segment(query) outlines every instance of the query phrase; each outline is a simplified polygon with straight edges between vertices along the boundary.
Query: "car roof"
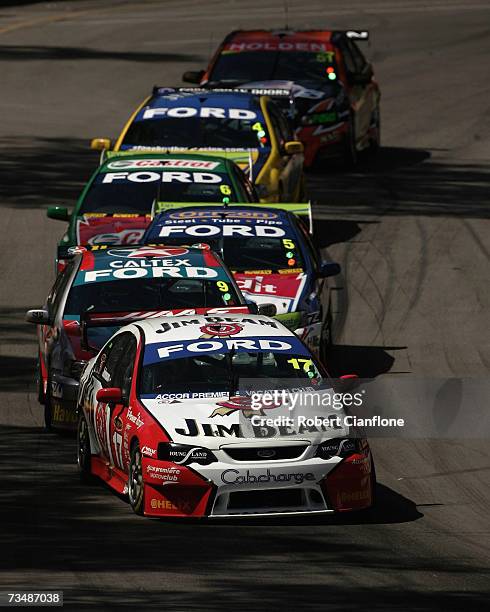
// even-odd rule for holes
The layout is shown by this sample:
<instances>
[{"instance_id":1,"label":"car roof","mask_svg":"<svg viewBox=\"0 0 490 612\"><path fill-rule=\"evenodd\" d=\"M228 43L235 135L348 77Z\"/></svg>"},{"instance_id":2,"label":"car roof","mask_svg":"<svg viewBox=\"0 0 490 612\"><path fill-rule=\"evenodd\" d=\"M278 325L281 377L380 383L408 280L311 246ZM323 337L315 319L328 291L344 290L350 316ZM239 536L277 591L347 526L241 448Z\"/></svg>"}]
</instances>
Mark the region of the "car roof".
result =
<instances>
[{"instance_id":1,"label":"car roof","mask_svg":"<svg viewBox=\"0 0 490 612\"><path fill-rule=\"evenodd\" d=\"M170 108L181 107L184 102L186 107L195 108L199 109L203 106L215 106L221 108L238 108L260 112L260 97L252 93L238 92L215 92L211 90L205 92L201 90L199 92L170 90L168 94L156 93L140 111L135 119L138 120L142 116L145 110L156 108ZM157 92L165 91L165 88L159 88Z\"/></svg>"},{"instance_id":2,"label":"car roof","mask_svg":"<svg viewBox=\"0 0 490 612\"><path fill-rule=\"evenodd\" d=\"M322 40L326 42L330 42L335 31L330 30L317 30L313 29L309 30L283 29L259 29L255 30L236 30L232 32L227 36L227 40L232 40L236 42L243 40L244 41L272 39L282 39L293 38L305 40Z\"/></svg>"},{"instance_id":3,"label":"car roof","mask_svg":"<svg viewBox=\"0 0 490 612\"><path fill-rule=\"evenodd\" d=\"M275 319L261 315L243 314L225 314L220 316L194 315L155 318L139 321L137 325L144 333L146 344L163 343L176 341L201 340L206 341L213 338L213 331L216 332L216 339L229 338L264 338L276 336L296 338L293 332Z\"/></svg>"}]
</instances>

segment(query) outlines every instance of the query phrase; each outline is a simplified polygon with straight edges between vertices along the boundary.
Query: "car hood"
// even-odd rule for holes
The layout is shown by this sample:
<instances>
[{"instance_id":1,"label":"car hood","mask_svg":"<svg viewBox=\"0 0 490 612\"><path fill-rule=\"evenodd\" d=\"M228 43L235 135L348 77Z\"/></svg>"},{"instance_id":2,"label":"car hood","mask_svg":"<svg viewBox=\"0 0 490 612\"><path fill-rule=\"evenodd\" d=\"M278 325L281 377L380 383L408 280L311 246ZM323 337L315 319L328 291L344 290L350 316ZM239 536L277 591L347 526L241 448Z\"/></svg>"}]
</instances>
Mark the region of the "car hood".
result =
<instances>
[{"instance_id":1,"label":"car hood","mask_svg":"<svg viewBox=\"0 0 490 612\"><path fill-rule=\"evenodd\" d=\"M158 421L168 434L173 442L191 445L202 446L211 450L218 450L224 445L237 444L262 445L266 442L273 444L286 444L299 441L315 444L327 439L348 435L348 427L328 427L324 429L320 426L306 425L298 418L303 415L311 418L318 415L322 418L344 416L343 412L332 407L334 393L332 389L318 391L316 397L303 394L301 408L290 409L291 403L288 394L278 397L277 404L272 407L265 407L259 410L252 410L250 398L246 396L230 396L226 393L214 393L214 397L197 397L187 398L188 394L165 394L149 396L141 395L140 400L153 418ZM261 427L256 420L257 416L261 418L291 418L290 423L287 428L271 425Z\"/></svg>"}]
</instances>

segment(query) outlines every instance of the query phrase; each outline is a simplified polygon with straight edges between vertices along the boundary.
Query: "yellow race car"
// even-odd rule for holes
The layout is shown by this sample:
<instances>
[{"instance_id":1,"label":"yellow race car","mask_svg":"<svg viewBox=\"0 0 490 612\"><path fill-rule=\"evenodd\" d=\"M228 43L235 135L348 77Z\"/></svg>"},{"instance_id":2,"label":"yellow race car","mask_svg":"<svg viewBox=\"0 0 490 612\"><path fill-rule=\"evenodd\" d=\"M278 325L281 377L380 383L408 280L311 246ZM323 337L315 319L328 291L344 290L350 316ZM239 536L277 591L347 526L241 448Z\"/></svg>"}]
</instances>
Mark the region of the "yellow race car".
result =
<instances>
[{"instance_id":1,"label":"yellow race car","mask_svg":"<svg viewBox=\"0 0 490 612\"><path fill-rule=\"evenodd\" d=\"M121 151L154 150L161 152L203 151L233 160L246 172L257 189L261 202L267 203L304 201L303 144L295 139L288 121L274 101L260 90L206 90L195 88L161 88L155 87L151 96L145 99L132 115L114 144L107 138L92 139L91 148L102 151L103 158L107 150Z\"/></svg>"}]
</instances>

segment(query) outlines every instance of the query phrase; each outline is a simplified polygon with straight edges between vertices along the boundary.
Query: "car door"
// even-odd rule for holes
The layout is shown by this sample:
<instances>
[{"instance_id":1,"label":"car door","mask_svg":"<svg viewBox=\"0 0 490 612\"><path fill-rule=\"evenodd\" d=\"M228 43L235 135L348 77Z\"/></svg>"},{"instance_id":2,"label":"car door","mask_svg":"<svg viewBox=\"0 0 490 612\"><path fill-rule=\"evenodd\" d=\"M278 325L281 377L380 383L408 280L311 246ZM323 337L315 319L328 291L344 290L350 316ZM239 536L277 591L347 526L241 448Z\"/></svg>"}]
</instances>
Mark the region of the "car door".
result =
<instances>
[{"instance_id":1,"label":"car door","mask_svg":"<svg viewBox=\"0 0 490 612\"><path fill-rule=\"evenodd\" d=\"M278 146L280 158L280 178L279 176L280 185L277 202L295 202L300 192L303 173L303 155L299 154L287 155L284 149L285 143L295 139L288 122L280 110L273 102L269 102L268 107L269 114Z\"/></svg>"},{"instance_id":2,"label":"car door","mask_svg":"<svg viewBox=\"0 0 490 612\"><path fill-rule=\"evenodd\" d=\"M85 392L90 395L88 402L91 412L89 419L96 438L99 454L112 465L116 464L114 457L115 447L112 439L113 431L112 422L116 415L124 409L124 402L116 404L97 401L96 397L97 391L101 388L115 387L120 380L119 368L124 359L128 347L134 337L131 332L123 332L113 337L102 349L93 368L91 388Z\"/></svg>"}]
</instances>

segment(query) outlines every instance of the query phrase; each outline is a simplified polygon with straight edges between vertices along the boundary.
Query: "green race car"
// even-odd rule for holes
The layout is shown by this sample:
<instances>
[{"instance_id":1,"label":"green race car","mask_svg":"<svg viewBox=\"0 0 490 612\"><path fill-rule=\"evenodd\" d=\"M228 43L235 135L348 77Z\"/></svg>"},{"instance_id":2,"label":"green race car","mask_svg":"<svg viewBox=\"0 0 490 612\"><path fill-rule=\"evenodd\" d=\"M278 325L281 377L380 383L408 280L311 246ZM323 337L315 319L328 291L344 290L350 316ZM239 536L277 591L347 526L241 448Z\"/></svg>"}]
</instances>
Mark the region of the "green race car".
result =
<instances>
[{"instance_id":1,"label":"green race car","mask_svg":"<svg viewBox=\"0 0 490 612\"><path fill-rule=\"evenodd\" d=\"M259 198L252 184L242 170L231 160L203 154L185 153L174 154L129 152L108 153L107 157L94 173L82 192L72 212L65 207L55 206L48 208L47 217L68 222L68 227L60 242L61 247L104 244L123 245L138 244L153 215L165 209L168 202L199 202L250 203L259 202Z\"/></svg>"}]
</instances>

